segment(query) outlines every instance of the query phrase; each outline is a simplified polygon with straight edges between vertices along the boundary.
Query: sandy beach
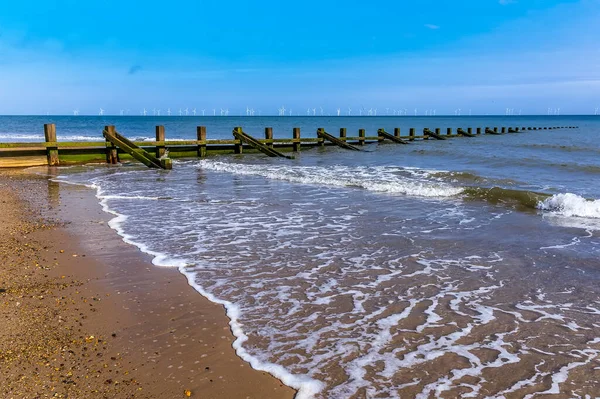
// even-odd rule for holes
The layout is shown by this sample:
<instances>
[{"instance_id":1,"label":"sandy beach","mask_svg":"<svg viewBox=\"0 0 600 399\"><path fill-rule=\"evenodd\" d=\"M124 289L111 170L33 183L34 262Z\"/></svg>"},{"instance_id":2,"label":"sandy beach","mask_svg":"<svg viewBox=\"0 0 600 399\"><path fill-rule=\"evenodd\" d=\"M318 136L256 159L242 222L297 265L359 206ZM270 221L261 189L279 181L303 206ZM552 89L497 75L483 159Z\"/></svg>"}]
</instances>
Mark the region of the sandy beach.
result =
<instances>
[{"instance_id":1,"label":"sandy beach","mask_svg":"<svg viewBox=\"0 0 600 399\"><path fill-rule=\"evenodd\" d=\"M232 347L233 338L223 308L211 303L192 289L178 270L153 266L149 257L124 242L107 224L111 217L102 211L92 191L83 187L59 184L21 170L0 171L0 321L0 396L7 398L132 398L172 398L181 397L216 398L292 398L295 392L268 374L255 370L236 356Z\"/></svg>"}]
</instances>

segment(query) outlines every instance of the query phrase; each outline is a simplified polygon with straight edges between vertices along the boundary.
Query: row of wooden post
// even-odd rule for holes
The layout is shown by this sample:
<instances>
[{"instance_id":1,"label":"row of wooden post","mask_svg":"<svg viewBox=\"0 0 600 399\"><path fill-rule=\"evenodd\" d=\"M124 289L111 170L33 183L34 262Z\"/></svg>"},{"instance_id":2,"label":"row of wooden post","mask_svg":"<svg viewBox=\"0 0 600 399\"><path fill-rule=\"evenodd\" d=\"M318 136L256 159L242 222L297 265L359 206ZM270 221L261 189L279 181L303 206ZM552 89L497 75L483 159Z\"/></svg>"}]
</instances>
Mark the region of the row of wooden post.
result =
<instances>
[{"instance_id":1,"label":"row of wooden post","mask_svg":"<svg viewBox=\"0 0 600 399\"><path fill-rule=\"evenodd\" d=\"M47 151L48 165L53 166L59 164L57 137L55 124L45 124L44 129ZM157 143L155 151L157 159L164 156L166 151L166 141L165 126L159 125L155 130ZM207 152L206 139L206 126L198 126L196 130L198 143L197 152L197 156L202 158L206 157ZM502 127L500 131L498 127L494 127L492 132L499 133L514 132L529 130L549 130L562 128L566 127L534 127L510 128ZM117 149L113 144L107 143L106 159L108 163L116 163L119 161ZM292 146L294 152L300 151L301 145L301 132L299 127L293 127ZM264 131L266 143L269 147L273 147L273 131L272 127L266 127ZM366 140L366 129L358 129L358 145L364 145ZM408 141L414 141L416 137L416 129L410 127ZM241 142L234 145L234 152L241 155L243 146ZM347 137L347 128L340 128L339 137L343 139ZM401 137L401 128L394 128L394 137ZM447 128L446 135L450 137L453 133L453 128ZM476 127L476 134L481 135L484 130L480 127ZM115 131L114 125L105 127L110 131ZM434 133L441 135L441 128L436 128ZM473 128L468 127L467 134L473 134ZM383 137L379 136L377 141L384 141ZM320 140L319 145L325 145L324 140ZM429 139L428 135L424 135L423 139ZM574 128L572 125L566 128ZM485 127L486 131L491 129Z\"/></svg>"}]
</instances>

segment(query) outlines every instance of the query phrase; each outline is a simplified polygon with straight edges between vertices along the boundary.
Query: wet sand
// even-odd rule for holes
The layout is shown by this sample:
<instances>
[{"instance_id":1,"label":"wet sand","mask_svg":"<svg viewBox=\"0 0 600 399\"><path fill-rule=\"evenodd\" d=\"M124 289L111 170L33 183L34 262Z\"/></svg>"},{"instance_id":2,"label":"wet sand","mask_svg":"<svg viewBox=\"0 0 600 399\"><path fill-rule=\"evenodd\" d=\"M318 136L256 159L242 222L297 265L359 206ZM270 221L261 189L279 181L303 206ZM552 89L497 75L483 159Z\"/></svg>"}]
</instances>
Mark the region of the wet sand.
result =
<instances>
[{"instance_id":1,"label":"wet sand","mask_svg":"<svg viewBox=\"0 0 600 399\"><path fill-rule=\"evenodd\" d=\"M223 308L208 301L193 290L177 270L152 266L150 258L123 241L107 224L110 216L102 212L91 189L57 183L19 171L0 171L0 396L7 398L69 397L84 398L171 398L182 397L223 398L292 398L295 392L268 374L255 370L236 356L231 346L233 340Z\"/></svg>"}]
</instances>

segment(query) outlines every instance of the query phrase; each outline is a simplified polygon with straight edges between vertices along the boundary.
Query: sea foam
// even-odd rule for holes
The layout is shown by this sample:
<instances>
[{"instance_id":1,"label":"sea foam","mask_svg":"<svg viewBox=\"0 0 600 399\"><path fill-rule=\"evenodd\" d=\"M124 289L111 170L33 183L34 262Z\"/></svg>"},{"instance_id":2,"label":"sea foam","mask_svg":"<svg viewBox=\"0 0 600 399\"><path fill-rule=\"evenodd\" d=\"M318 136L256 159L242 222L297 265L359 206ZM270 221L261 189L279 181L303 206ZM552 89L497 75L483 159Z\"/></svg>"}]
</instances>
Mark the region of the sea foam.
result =
<instances>
[{"instance_id":1,"label":"sea foam","mask_svg":"<svg viewBox=\"0 0 600 399\"><path fill-rule=\"evenodd\" d=\"M201 160L198 166L204 169L241 175L259 176L274 180L286 181L291 183L312 184L337 187L354 187L376 192L402 194L411 196L432 197L450 197L460 194L464 189L442 183L420 180L401 175L402 172L414 176L414 170L405 170L401 168L377 167L352 167L336 165L330 167L310 166L263 165L235 163L207 160Z\"/></svg>"},{"instance_id":2,"label":"sea foam","mask_svg":"<svg viewBox=\"0 0 600 399\"><path fill-rule=\"evenodd\" d=\"M554 214L569 217L600 218L600 200L588 200L575 194L569 193L555 195L543 201L539 202L538 209L545 211L551 212Z\"/></svg>"}]
</instances>

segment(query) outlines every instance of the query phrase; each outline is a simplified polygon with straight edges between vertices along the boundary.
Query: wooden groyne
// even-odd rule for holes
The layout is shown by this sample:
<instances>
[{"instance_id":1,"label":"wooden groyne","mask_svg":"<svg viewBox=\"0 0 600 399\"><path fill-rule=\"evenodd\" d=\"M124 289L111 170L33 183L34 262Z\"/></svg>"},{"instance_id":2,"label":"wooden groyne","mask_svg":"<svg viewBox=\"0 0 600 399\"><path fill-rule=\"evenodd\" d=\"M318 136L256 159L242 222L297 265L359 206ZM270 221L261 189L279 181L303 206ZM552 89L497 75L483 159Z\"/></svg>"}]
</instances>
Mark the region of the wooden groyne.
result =
<instances>
[{"instance_id":1,"label":"wooden groyne","mask_svg":"<svg viewBox=\"0 0 600 399\"><path fill-rule=\"evenodd\" d=\"M0 143L0 167L16 167L46 165L52 166L94 162L117 163L121 161L136 159L148 166L169 169L171 164L171 158L202 158L217 154L237 154L262 152L270 156L293 158L284 152L299 152L304 148L336 146L350 150L359 151L361 146L374 143L384 143L409 145L415 141L435 139L440 140L463 137L473 138L485 134L498 135L518 133L535 130L572 129L576 126L556 127L469 127L465 130L459 127L455 134L452 128L447 128L444 135L439 127L433 130L425 128L421 135L416 135L416 128L409 128L409 135L401 135L401 128L395 128L393 135L379 128L374 136L368 135L365 129L359 129L356 136L348 136L346 128L340 128L338 138L319 127L316 137L301 137L301 129L294 127L290 138L273 138L273 128L265 128L264 139L259 139L237 127L232 131L234 139L207 139L207 130L205 126L198 126L196 130L196 140L167 140L164 126L156 126L156 141L133 142L117 132L115 126L106 126L102 132L106 141L92 142L59 142L57 138L57 127L53 124L45 124L44 129L45 142L32 143ZM168 152L169 158L164 157Z\"/></svg>"}]
</instances>

